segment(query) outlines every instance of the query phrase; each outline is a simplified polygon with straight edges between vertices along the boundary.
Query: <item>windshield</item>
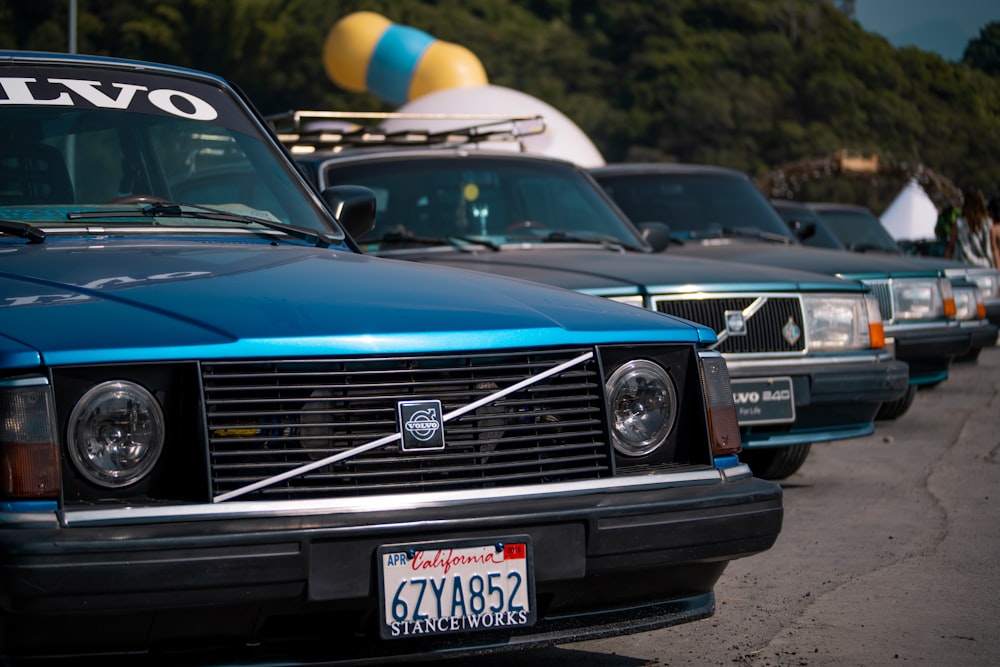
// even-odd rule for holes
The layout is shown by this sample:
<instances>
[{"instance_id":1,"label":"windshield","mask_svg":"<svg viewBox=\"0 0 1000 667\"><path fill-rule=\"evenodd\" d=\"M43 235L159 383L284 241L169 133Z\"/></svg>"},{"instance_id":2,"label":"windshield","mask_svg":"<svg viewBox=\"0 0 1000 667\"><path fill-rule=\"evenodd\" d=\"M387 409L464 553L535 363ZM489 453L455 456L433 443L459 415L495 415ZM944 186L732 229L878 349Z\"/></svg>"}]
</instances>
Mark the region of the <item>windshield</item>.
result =
<instances>
[{"instance_id":1,"label":"windshield","mask_svg":"<svg viewBox=\"0 0 1000 667\"><path fill-rule=\"evenodd\" d=\"M659 173L603 174L597 176L598 180L613 199L633 222L662 222L667 224L674 235L680 238L720 237L737 231L762 233L762 235L792 239L790 232L764 195L747 179L724 174L657 172Z\"/></svg>"},{"instance_id":2,"label":"windshield","mask_svg":"<svg viewBox=\"0 0 1000 667\"><path fill-rule=\"evenodd\" d=\"M816 212L804 205L777 201L774 205L779 214L793 232L799 231L798 235L802 244L808 246L841 250L845 251L846 247Z\"/></svg>"},{"instance_id":3,"label":"windshield","mask_svg":"<svg viewBox=\"0 0 1000 667\"><path fill-rule=\"evenodd\" d=\"M57 225L64 230L122 223L135 229L142 225L162 230L163 226L240 226L232 221L199 219L192 215L142 216L141 206L156 202L208 206L244 215L244 227L255 218L327 232L331 230L324 213L292 177L293 172L265 140L244 109L221 87L187 79L108 69L36 66L0 68L0 219L18 221L49 230ZM135 218L123 216L135 209Z\"/></svg>"},{"instance_id":4,"label":"windshield","mask_svg":"<svg viewBox=\"0 0 1000 667\"><path fill-rule=\"evenodd\" d=\"M897 254L901 253L901 249L877 218L865 211L860 210L830 209L819 208L816 212L847 249L863 251L870 250L882 251Z\"/></svg>"},{"instance_id":5,"label":"windshield","mask_svg":"<svg viewBox=\"0 0 1000 667\"><path fill-rule=\"evenodd\" d=\"M371 251L401 244L426 246L436 241L459 240L463 242L488 241L494 248L506 243L596 242L609 241L631 247L643 245L632 229L608 203L590 180L570 166L534 160L476 156L467 157L444 153L438 156L395 156L390 159L332 161L323 168L323 185L354 184L374 189L377 201L377 216L375 230L359 240Z\"/></svg>"}]
</instances>

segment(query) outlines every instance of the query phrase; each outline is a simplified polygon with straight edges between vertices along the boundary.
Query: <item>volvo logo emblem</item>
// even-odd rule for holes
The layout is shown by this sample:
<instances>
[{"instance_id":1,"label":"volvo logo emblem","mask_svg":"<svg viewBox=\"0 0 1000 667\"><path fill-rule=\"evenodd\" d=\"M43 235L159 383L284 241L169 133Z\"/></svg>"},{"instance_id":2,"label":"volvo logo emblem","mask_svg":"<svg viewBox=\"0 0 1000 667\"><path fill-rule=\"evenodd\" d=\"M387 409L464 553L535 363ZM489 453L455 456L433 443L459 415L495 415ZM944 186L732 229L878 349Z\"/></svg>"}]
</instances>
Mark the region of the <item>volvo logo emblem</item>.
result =
<instances>
[{"instance_id":1,"label":"volvo logo emblem","mask_svg":"<svg viewBox=\"0 0 1000 667\"><path fill-rule=\"evenodd\" d=\"M796 324L791 316L789 316L788 320L782 329L782 335L789 344L793 346L797 343L801 336L801 329L798 324Z\"/></svg>"},{"instance_id":2,"label":"volvo logo emblem","mask_svg":"<svg viewBox=\"0 0 1000 667\"><path fill-rule=\"evenodd\" d=\"M725 310L724 316L726 327L726 332L729 336L746 335L746 320L742 310Z\"/></svg>"},{"instance_id":3,"label":"volvo logo emblem","mask_svg":"<svg viewBox=\"0 0 1000 667\"><path fill-rule=\"evenodd\" d=\"M444 449L445 445L444 439L441 402L436 400L423 400L421 401L402 401L397 404L397 408L401 438L401 447L403 451L420 451Z\"/></svg>"},{"instance_id":4,"label":"volvo logo emblem","mask_svg":"<svg viewBox=\"0 0 1000 667\"><path fill-rule=\"evenodd\" d=\"M440 427L435 409L429 409L425 410L420 410L412 414L404 426L408 433L417 440L421 442L426 442L431 440L437 432Z\"/></svg>"}]
</instances>

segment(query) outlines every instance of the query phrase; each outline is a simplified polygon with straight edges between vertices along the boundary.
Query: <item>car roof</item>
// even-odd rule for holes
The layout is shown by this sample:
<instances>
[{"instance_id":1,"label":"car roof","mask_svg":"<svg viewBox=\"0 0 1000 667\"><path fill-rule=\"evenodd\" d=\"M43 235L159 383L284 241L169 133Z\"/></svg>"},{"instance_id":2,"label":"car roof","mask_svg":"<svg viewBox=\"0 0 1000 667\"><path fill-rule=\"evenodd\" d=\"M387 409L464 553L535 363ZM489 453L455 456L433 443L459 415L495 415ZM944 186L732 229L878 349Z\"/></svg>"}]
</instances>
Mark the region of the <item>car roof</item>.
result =
<instances>
[{"instance_id":1,"label":"car roof","mask_svg":"<svg viewBox=\"0 0 1000 667\"><path fill-rule=\"evenodd\" d=\"M667 173L672 174L713 174L726 175L743 178L747 178L746 174L735 169L711 165L699 164L669 163L617 163L598 167L594 167L587 170L595 176L601 176Z\"/></svg>"},{"instance_id":2,"label":"car roof","mask_svg":"<svg viewBox=\"0 0 1000 667\"><path fill-rule=\"evenodd\" d=\"M7 64L65 65L69 64L134 70L146 70L156 73L210 80L228 87L232 85L221 77L203 71L159 63L114 57L82 54L72 54L49 52L0 50L0 66Z\"/></svg>"},{"instance_id":3,"label":"car roof","mask_svg":"<svg viewBox=\"0 0 1000 667\"><path fill-rule=\"evenodd\" d=\"M872 213L870 209L864 206L849 204L829 202L810 202L805 205L817 211L845 211L863 213Z\"/></svg>"},{"instance_id":4,"label":"car roof","mask_svg":"<svg viewBox=\"0 0 1000 667\"><path fill-rule=\"evenodd\" d=\"M293 153L293 158L298 161L311 163L319 165L331 162L373 160L387 160L413 158L424 159L486 158L499 160L541 162L579 169L574 163L562 159L535 153L464 146L458 147L393 147L374 146L347 149L340 151L322 150L311 153Z\"/></svg>"},{"instance_id":5,"label":"car roof","mask_svg":"<svg viewBox=\"0 0 1000 667\"><path fill-rule=\"evenodd\" d=\"M769 200L776 209L784 209L782 210L804 213L809 213L815 216L816 212L808 203L784 199L774 198Z\"/></svg>"}]
</instances>

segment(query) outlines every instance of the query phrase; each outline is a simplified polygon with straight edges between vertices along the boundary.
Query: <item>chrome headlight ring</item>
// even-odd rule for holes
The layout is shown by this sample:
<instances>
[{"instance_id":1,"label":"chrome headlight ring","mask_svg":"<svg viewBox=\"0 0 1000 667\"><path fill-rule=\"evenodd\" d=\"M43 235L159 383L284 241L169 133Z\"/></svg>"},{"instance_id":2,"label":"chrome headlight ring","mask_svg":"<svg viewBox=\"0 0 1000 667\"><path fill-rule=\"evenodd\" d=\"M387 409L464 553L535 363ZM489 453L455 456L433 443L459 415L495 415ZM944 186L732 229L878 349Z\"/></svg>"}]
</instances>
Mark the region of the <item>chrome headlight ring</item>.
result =
<instances>
[{"instance_id":1,"label":"chrome headlight ring","mask_svg":"<svg viewBox=\"0 0 1000 667\"><path fill-rule=\"evenodd\" d=\"M677 420L678 404L677 389L669 373L660 365L646 359L636 359L623 364L614 371L605 383L611 418L611 432L614 449L625 456L634 457L645 456L655 451L665 443Z\"/></svg>"},{"instance_id":2,"label":"chrome headlight ring","mask_svg":"<svg viewBox=\"0 0 1000 667\"><path fill-rule=\"evenodd\" d=\"M153 395L143 387L132 382L115 380L104 382L93 387L84 394L74 407L69 420L67 436L69 455L76 469L89 481L107 488L120 488L139 482L154 468L162 452L165 438L165 420L161 406Z\"/></svg>"}]
</instances>

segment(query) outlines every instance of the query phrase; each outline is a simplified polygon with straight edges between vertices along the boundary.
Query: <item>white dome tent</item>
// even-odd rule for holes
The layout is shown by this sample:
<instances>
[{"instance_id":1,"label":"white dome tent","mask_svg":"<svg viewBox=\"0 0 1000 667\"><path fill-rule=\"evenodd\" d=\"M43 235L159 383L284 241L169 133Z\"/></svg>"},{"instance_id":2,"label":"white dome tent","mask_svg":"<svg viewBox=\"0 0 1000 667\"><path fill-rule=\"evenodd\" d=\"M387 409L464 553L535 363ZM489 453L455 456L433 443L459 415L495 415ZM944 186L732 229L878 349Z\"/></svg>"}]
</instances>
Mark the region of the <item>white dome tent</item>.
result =
<instances>
[{"instance_id":1,"label":"white dome tent","mask_svg":"<svg viewBox=\"0 0 1000 667\"><path fill-rule=\"evenodd\" d=\"M896 241L908 240L910 241L931 240L935 239L935 227L938 216L937 208L924 190L915 179L911 179L908 183L881 215L880 220L882 224Z\"/></svg>"}]
</instances>

